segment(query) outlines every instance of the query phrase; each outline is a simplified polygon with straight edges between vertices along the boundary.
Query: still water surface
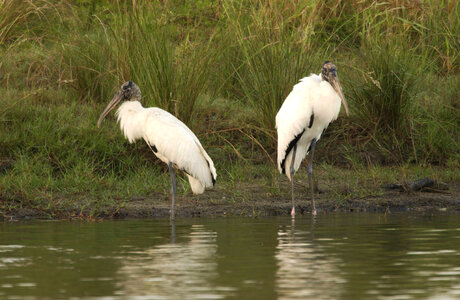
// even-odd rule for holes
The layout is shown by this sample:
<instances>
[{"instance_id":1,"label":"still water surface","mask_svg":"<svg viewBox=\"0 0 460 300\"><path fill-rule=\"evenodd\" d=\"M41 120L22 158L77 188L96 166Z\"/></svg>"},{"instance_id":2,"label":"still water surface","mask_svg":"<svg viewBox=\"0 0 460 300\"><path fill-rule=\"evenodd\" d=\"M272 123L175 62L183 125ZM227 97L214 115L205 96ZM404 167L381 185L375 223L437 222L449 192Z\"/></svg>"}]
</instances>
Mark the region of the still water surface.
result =
<instances>
[{"instance_id":1,"label":"still water surface","mask_svg":"<svg viewBox=\"0 0 460 300\"><path fill-rule=\"evenodd\" d=\"M217 218L179 219L172 226L168 220L123 220L95 223L56 221L44 221L0 223L0 299L47 299L70 298L103 299L359 299L460 299L460 215L356 214L319 215L315 220L308 216L299 216L293 224L289 218Z\"/></svg>"}]
</instances>

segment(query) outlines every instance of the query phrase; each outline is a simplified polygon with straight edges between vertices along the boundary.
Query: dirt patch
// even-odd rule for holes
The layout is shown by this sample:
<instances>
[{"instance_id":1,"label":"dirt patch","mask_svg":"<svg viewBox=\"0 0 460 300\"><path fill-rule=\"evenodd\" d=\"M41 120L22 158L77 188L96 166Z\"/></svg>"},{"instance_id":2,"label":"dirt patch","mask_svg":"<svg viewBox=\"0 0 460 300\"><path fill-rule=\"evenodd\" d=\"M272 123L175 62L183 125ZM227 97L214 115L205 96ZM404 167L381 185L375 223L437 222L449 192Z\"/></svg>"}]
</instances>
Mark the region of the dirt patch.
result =
<instances>
[{"instance_id":1,"label":"dirt patch","mask_svg":"<svg viewBox=\"0 0 460 300\"><path fill-rule=\"evenodd\" d=\"M327 192L317 195L316 202L318 213L322 214L334 212L364 212L437 211L460 212L460 185L450 186L450 190L442 193L424 192L411 192L387 191L383 194L378 196L366 196L358 198L331 199ZM259 187L252 187L246 186L243 194L242 199L234 198L228 199L224 190L215 189L198 196L186 196L178 197L176 212L176 217L210 217L235 216L276 216L289 215L291 207L289 193L278 196L265 194ZM2 213L4 219L57 218L86 218L91 215L99 218L168 218L170 211L170 198L166 195L154 195L150 198L134 198L127 201L120 207L103 207L96 213L91 209L67 208L57 211L46 211L31 209L23 209ZM298 215L307 214L311 212L310 198L306 195L299 195L296 199L296 211Z\"/></svg>"},{"instance_id":2,"label":"dirt patch","mask_svg":"<svg viewBox=\"0 0 460 300\"><path fill-rule=\"evenodd\" d=\"M319 196L316 201L318 213L343 212L385 212L408 211L426 211L431 210L452 211L456 211L460 212L460 193L439 194L435 193L415 193L389 192L382 196L371 196L360 198L337 201L329 199L322 199ZM176 216L181 217L222 216L236 215L251 216L268 216L289 215L291 210L291 205L289 197L272 197L268 199L260 198L254 198L260 200L255 200L237 203L230 203L225 200L209 202L209 201L185 199L180 200L176 208ZM123 208L116 212L113 216L118 217L168 217L170 209L169 204L158 204L154 205L147 200L143 201L131 202ZM309 214L311 211L310 199L297 199L296 209L298 214Z\"/></svg>"}]
</instances>

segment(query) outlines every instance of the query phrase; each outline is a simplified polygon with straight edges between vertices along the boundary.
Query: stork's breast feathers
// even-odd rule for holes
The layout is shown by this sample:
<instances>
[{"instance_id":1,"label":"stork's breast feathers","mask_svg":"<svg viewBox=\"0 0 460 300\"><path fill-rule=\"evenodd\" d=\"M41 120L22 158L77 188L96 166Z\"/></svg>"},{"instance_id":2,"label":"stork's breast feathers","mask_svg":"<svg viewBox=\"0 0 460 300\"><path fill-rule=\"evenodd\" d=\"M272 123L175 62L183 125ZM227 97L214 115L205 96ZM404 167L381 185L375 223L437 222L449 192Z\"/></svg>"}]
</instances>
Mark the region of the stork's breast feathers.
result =
<instances>
[{"instance_id":1,"label":"stork's breast feathers","mask_svg":"<svg viewBox=\"0 0 460 300\"><path fill-rule=\"evenodd\" d=\"M127 138L131 144L137 140L142 138L143 134L143 126L141 126L145 123L146 113L146 109L137 101L127 101L120 105L119 109L117 111L117 117L120 127L124 134L125 138Z\"/></svg>"}]
</instances>

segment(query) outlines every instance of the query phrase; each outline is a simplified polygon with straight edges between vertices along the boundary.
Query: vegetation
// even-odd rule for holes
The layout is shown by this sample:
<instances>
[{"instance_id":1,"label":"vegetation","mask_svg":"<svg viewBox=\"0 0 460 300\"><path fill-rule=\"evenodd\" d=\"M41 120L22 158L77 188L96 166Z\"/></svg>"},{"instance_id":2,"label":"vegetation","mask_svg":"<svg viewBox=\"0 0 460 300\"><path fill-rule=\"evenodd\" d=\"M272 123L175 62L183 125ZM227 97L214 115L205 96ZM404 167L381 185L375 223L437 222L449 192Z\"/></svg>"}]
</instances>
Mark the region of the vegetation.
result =
<instances>
[{"instance_id":1,"label":"vegetation","mask_svg":"<svg viewBox=\"0 0 460 300\"><path fill-rule=\"evenodd\" d=\"M324 60L329 59L336 63L344 92L352 112L349 118L342 117L330 126L317 149L317 167L326 179L333 164L347 174L358 174L351 185L358 191L365 176L372 177L374 188L386 180L403 180L407 177L429 175L448 181L457 181L460 157L459 62L460 15L458 2L453 0L405 1L289 1L281 0L117 1L28 1L0 0L0 211L6 212L21 208L36 208L44 211L89 207L95 215L101 206L122 205L132 197L168 194L169 186L166 170L143 143L131 145L123 139L113 119L106 120L100 130L95 125L99 114L123 81L133 80L142 88L144 105L162 107L179 117L195 131L218 168L220 189L233 192L231 199L244 199L234 188L241 182L253 181L267 187L268 193L277 194L286 179L278 175L275 167L276 135L273 117L297 80L313 72L318 73ZM187 184L181 184L183 193L189 193Z\"/></svg>"}]
</instances>

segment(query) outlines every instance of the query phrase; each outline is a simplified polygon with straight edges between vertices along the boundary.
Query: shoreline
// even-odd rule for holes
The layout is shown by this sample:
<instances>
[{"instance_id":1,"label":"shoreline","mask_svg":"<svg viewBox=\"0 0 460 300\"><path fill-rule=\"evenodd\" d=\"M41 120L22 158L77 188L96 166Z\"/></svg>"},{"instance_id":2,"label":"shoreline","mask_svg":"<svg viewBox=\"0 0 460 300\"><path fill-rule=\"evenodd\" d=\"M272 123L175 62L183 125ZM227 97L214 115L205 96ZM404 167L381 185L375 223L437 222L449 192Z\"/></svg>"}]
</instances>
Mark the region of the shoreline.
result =
<instances>
[{"instance_id":1,"label":"shoreline","mask_svg":"<svg viewBox=\"0 0 460 300\"><path fill-rule=\"evenodd\" d=\"M403 212L437 212L460 213L460 191L456 186L449 191L444 193L424 192L410 192L388 191L379 196L368 196L337 200L329 199L320 195L316 199L316 204L319 215L340 212L365 212L380 213ZM169 197L159 194L155 201L145 197L133 198L126 201L120 206L101 207L95 213L94 208L66 207L56 210L45 210L29 208L14 209L8 212L1 211L0 219L8 221L23 220L46 219L117 219L168 218L170 209ZM176 218L203 217L220 217L235 216L254 217L277 216L289 216L291 208L289 197L256 197L252 198L260 200L230 202L223 197L221 191L212 191L199 196L190 197L186 196L178 197L176 209ZM296 210L297 216L309 215L311 211L310 199L306 197L298 197L296 201ZM215 200L219 194L221 200Z\"/></svg>"}]
</instances>

